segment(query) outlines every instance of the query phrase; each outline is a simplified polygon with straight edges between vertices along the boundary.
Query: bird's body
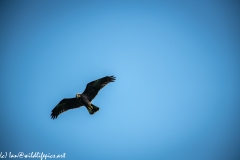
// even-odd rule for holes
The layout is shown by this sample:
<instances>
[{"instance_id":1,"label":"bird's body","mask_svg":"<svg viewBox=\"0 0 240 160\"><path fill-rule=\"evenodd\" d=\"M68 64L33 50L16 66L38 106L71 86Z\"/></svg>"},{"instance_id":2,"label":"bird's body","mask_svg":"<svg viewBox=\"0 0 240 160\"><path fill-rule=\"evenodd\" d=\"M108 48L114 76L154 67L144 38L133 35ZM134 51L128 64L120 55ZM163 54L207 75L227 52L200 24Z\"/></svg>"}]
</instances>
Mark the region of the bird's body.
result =
<instances>
[{"instance_id":1,"label":"bird's body","mask_svg":"<svg viewBox=\"0 0 240 160\"><path fill-rule=\"evenodd\" d=\"M82 94L77 93L75 98L65 98L60 101L52 111L51 118L54 119L58 117L58 115L70 109L73 109L78 108L82 106L85 106L91 115L98 111L99 109L99 108L91 103L91 102L102 88L107 84L111 82L114 82L115 78L114 76L107 76L91 82L87 84L86 88Z\"/></svg>"}]
</instances>

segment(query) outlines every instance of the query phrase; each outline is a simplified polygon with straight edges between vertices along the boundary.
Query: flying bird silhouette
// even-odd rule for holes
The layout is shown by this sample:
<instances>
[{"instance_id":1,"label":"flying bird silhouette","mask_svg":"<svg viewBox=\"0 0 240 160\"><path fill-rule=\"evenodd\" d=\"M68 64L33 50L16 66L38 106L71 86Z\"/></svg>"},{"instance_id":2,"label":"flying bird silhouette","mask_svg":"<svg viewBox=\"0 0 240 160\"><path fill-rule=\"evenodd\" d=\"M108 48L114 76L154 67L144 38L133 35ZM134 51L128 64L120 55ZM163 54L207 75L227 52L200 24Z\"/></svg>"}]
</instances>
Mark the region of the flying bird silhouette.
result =
<instances>
[{"instance_id":1,"label":"flying bird silhouette","mask_svg":"<svg viewBox=\"0 0 240 160\"><path fill-rule=\"evenodd\" d=\"M78 108L82 106L85 106L90 114L92 115L99 110L99 107L98 107L91 103L91 102L102 88L109 83L114 81L116 78L113 76L105 76L105 77L98 79L87 84L87 85L83 93L81 94L77 93L75 98L65 98L60 101L52 111L51 116L52 119L56 119L59 115L60 114L70 109L73 109Z\"/></svg>"}]
</instances>

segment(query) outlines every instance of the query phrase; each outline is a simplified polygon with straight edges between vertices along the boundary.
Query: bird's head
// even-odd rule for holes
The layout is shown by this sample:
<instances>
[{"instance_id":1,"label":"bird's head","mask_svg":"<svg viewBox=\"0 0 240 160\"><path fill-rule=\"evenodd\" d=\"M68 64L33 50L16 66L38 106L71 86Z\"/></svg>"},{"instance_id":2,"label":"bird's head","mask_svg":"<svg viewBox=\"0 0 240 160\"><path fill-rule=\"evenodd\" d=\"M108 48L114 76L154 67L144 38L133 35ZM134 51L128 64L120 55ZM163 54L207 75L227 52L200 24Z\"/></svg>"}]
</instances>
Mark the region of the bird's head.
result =
<instances>
[{"instance_id":1,"label":"bird's head","mask_svg":"<svg viewBox=\"0 0 240 160\"><path fill-rule=\"evenodd\" d=\"M76 95L76 98L80 98L81 96L80 92L79 94L78 92Z\"/></svg>"}]
</instances>

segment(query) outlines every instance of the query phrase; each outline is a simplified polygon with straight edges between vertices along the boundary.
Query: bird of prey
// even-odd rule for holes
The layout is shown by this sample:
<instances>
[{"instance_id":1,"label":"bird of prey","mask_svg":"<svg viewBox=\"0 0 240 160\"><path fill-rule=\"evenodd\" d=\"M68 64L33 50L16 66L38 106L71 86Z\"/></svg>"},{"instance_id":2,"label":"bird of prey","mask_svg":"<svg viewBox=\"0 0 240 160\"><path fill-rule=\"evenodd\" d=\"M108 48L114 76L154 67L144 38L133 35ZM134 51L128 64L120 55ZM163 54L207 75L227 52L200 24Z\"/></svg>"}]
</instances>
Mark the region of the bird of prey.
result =
<instances>
[{"instance_id":1,"label":"bird of prey","mask_svg":"<svg viewBox=\"0 0 240 160\"><path fill-rule=\"evenodd\" d=\"M109 83L114 81L116 78L113 76L105 76L105 77L98 79L87 84L87 85L83 93L81 94L77 93L75 98L65 98L60 101L52 111L51 116L52 119L54 119L58 117L59 115L60 114L70 109L73 109L78 108L82 106L85 106L90 114L92 115L99 110L99 108L93 104L91 102L102 88Z\"/></svg>"}]
</instances>

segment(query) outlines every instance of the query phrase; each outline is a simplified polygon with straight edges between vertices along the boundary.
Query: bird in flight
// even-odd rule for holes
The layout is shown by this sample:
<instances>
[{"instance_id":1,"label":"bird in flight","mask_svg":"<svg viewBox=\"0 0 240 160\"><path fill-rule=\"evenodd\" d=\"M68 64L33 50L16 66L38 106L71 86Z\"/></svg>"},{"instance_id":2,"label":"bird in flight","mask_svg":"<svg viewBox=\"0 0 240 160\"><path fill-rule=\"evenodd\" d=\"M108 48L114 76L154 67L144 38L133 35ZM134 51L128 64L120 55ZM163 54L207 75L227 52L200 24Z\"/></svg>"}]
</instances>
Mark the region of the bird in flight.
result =
<instances>
[{"instance_id":1,"label":"bird in flight","mask_svg":"<svg viewBox=\"0 0 240 160\"><path fill-rule=\"evenodd\" d=\"M83 93L82 94L78 93L77 93L75 98L65 98L60 101L52 111L51 116L52 119L56 119L59 115L60 114L70 109L73 109L78 108L82 106L85 106L90 114L92 115L99 110L99 107L98 107L91 103L91 102L102 88L109 83L114 81L116 78L113 76L105 76L105 77L98 79L87 84L87 85Z\"/></svg>"}]
</instances>

